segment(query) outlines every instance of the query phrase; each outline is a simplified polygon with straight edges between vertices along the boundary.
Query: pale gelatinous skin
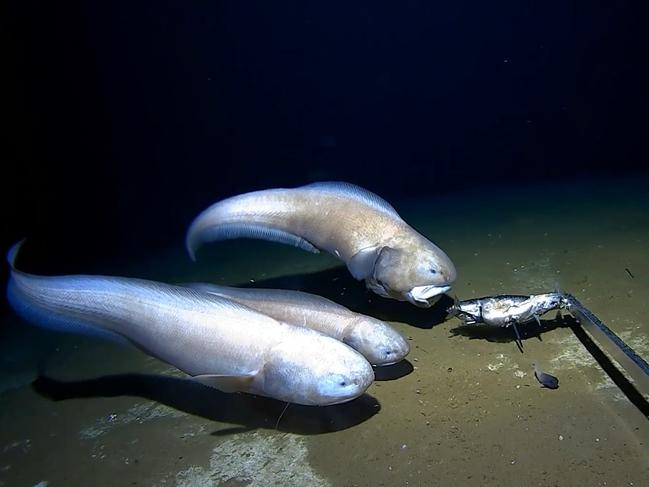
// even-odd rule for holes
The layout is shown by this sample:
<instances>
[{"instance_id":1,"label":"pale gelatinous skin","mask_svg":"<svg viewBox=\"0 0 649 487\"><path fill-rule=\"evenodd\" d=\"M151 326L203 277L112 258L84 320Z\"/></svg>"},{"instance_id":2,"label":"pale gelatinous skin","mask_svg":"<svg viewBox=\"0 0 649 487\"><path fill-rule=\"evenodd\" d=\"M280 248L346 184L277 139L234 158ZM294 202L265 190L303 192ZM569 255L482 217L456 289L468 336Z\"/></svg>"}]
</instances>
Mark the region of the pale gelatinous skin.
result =
<instances>
[{"instance_id":1,"label":"pale gelatinous skin","mask_svg":"<svg viewBox=\"0 0 649 487\"><path fill-rule=\"evenodd\" d=\"M243 391L271 397L284 401L310 405L328 405L349 401L361 395L374 380L373 368L361 354L336 340L311 330L282 323L268 316L226 299L183 287L136 279L98 276L65 276L45 277L28 274L12 269L17 246L8 255L12 271L7 293L10 303L19 315L35 324L62 331L113 336L130 342L147 353L160 359L195 377L200 382L228 392Z\"/></svg>"},{"instance_id":2,"label":"pale gelatinous skin","mask_svg":"<svg viewBox=\"0 0 649 487\"><path fill-rule=\"evenodd\" d=\"M183 285L235 301L274 318L279 321L312 329L341 341L360 352L373 365L389 365L402 360L409 352L409 346L404 337L388 324L373 317L353 312L345 307L323 297L298 291L288 290L252 288L241 288L222 286L206 283L191 283Z\"/></svg>"},{"instance_id":3,"label":"pale gelatinous skin","mask_svg":"<svg viewBox=\"0 0 649 487\"><path fill-rule=\"evenodd\" d=\"M451 260L442 250L407 224L390 205L372 193L356 186L345 183L316 183L293 189L272 189L243 194L217 202L204 211L194 220L187 234L186 242L189 253L194 259L196 250L204 243L217 240L246 237L266 239L290 244L312 252L324 250L344 261L355 278L365 281L369 289L382 296L409 302L421 307L428 307L442 294L449 290L456 277L456 270Z\"/></svg>"}]
</instances>

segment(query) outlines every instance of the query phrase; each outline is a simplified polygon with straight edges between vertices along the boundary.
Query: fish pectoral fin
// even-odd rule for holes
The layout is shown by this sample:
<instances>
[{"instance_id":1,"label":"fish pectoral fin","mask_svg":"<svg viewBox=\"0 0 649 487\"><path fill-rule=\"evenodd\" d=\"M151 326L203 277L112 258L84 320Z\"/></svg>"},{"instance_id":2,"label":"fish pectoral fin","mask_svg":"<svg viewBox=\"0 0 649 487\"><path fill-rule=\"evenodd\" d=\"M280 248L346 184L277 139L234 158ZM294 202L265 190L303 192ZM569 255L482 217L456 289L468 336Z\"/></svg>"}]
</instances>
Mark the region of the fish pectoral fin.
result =
<instances>
[{"instance_id":1,"label":"fish pectoral fin","mask_svg":"<svg viewBox=\"0 0 649 487\"><path fill-rule=\"evenodd\" d=\"M208 374L192 376L192 380L200 383L206 386L215 388L224 392L245 392L250 389L257 373L253 373L245 375L222 375Z\"/></svg>"},{"instance_id":2,"label":"fish pectoral fin","mask_svg":"<svg viewBox=\"0 0 649 487\"><path fill-rule=\"evenodd\" d=\"M356 280L362 280L372 275L376 261L380 252L381 248L377 247L369 247L361 250L352 256L347 265L350 272Z\"/></svg>"}]
</instances>

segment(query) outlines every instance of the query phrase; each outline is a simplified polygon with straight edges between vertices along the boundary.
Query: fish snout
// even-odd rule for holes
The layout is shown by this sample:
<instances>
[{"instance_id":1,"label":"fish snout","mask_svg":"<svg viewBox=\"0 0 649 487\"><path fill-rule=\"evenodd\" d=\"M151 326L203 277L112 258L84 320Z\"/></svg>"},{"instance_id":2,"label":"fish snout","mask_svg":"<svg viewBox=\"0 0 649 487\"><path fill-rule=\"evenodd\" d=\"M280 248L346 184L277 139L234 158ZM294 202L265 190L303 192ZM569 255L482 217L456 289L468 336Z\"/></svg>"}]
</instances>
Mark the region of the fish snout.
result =
<instances>
[{"instance_id":1,"label":"fish snout","mask_svg":"<svg viewBox=\"0 0 649 487\"><path fill-rule=\"evenodd\" d=\"M360 353L369 361L371 365L378 366L395 363L403 359L409 352L409 345L407 341L400 333L387 323L371 317L362 315L350 324L347 328L342 340L347 345Z\"/></svg>"},{"instance_id":2,"label":"fish snout","mask_svg":"<svg viewBox=\"0 0 649 487\"><path fill-rule=\"evenodd\" d=\"M400 362L402 360L410 353L410 345L405 337L395 330L392 330L394 334L389 347L384 348L384 361L379 365L389 365Z\"/></svg>"},{"instance_id":3,"label":"fish snout","mask_svg":"<svg viewBox=\"0 0 649 487\"><path fill-rule=\"evenodd\" d=\"M397 341L392 348L385 351L385 362L381 365L390 365L401 361L408 355L410 351L410 347L407 341L403 336L399 335L400 340Z\"/></svg>"},{"instance_id":4,"label":"fish snout","mask_svg":"<svg viewBox=\"0 0 649 487\"><path fill-rule=\"evenodd\" d=\"M344 403L352 400L363 394L374 381L374 372L370 364L363 357L362 365L349 370L344 373L333 374L318 383L319 405L331 405Z\"/></svg>"},{"instance_id":5,"label":"fish snout","mask_svg":"<svg viewBox=\"0 0 649 487\"><path fill-rule=\"evenodd\" d=\"M450 286L457 280L457 271L453 262L442 250L435 246L433 251L427 254L422 260L419 265L419 269L420 277L425 277L427 280L427 284L441 287L446 286Z\"/></svg>"},{"instance_id":6,"label":"fish snout","mask_svg":"<svg viewBox=\"0 0 649 487\"><path fill-rule=\"evenodd\" d=\"M373 366L385 366L392 365L401 361L407 356L410 350L407 342L403 338L403 344L399 343L392 344L392 346L384 346L375 351L370 355L366 355L366 357Z\"/></svg>"},{"instance_id":7,"label":"fish snout","mask_svg":"<svg viewBox=\"0 0 649 487\"><path fill-rule=\"evenodd\" d=\"M453 263L449 259L448 263L440 268L439 272L449 286L455 282L457 278L457 271Z\"/></svg>"},{"instance_id":8,"label":"fish snout","mask_svg":"<svg viewBox=\"0 0 649 487\"><path fill-rule=\"evenodd\" d=\"M365 392L369 386L373 383L375 379L374 370L368 361L363 357L362 364L355 373L351 375L349 379L350 391L352 395L350 399L357 397Z\"/></svg>"}]
</instances>

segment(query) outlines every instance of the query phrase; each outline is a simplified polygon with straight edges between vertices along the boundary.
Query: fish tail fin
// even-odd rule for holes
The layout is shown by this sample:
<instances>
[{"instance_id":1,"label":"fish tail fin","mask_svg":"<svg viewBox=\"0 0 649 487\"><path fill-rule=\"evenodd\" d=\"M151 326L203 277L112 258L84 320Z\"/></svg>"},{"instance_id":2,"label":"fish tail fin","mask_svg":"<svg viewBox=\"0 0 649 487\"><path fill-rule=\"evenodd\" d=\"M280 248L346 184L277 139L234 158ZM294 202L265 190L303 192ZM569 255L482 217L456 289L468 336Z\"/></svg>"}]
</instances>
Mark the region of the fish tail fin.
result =
<instances>
[{"instance_id":1,"label":"fish tail fin","mask_svg":"<svg viewBox=\"0 0 649 487\"><path fill-rule=\"evenodd\" d=\"M7 262L11 269L11 276L6 291L7 302L22 319L39 327L59 332L65 332L105 338L118 343L129 343L127 339L116 333L92 324L81 319L67 316L63 312L51 309L43 303L45 299L43 289L38 287L36 282L39 278L15 269L15 261L25 239L21 239L8 250L6 257ZM58 278L54 277L51 282L56 282Z\"/></svg>"},{"instance_id":2,"label":"fish tail fin","mask_svg":"<svg viewBox=\"0 0 649 487\"><path fill-rule=\"evenodd\" d=\"M6 255L6 260L12 271L15 270L15 261L20 250L22 246L26 239L25 237L11 246Z\"/></svg>"},{"instance_id":3,"label":"fish tail fin","mask_svg":"<svg viewBox=\"0 0 649 487\"><path fill-rule=\"evenodd\" d=\"M185 246L189 256L192 262L196 262L196 251L199 245L196 242L195 244L193 236L190 231L187 235L185 243Z\"/></svg>"},{"instance_id":4,"label":"fish tail fin","mask_svg":"<svg viewBox=\"0 0 649 487\"><path fill-rule=\"evenodd\" d=\"M291 218L281 217L273 218L269 217L268 205L279 205L287 190L276 189L258 191L234 196L215 203L202 212L194 219L189 228L186 236L185 245L190 257L195 261L197 250L205 243L217 241L244 238L266 240L289 245L314 253L319 253L319 249L303 235L292 232L291 225L287 223ZM291 214L296 215L295 210L284 208Z\"/></svg>"}]
</instances>

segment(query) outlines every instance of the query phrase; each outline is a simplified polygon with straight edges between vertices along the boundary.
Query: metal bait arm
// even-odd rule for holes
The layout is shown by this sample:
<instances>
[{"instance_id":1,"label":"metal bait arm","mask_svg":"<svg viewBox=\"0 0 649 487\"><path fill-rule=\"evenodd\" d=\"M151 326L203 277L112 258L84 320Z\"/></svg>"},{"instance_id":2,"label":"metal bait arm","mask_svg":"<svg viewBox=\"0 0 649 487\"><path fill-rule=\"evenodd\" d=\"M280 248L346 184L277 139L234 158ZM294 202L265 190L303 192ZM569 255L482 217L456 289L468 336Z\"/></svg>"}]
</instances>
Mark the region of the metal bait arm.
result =
<instances>
[{"instance_id":1,"label":"metal bait arm","mask_svg":"<svg viewBox=\"0 0 649 487\"><path fill-rule=\"evenodd\" d=\"M646 396L649 395L649 364L630 347L617 335L611 330L589 310L584 306L571 294L563 294L566 301L566 308L589 334L620 364L633 380L634 384L638 391Z\"/></svg>"},{"instance_id":2,"label":"metal bait arm","mask_svg":"<svg viewBox=\"0 0 649 487\"><path fill-rule=\"evenodd\" d=\"M580 326L572 329L579 339L600 364L631 402L635 405L649 418L649 364L570 293L547 293L529 296L516 296L521 299L546 298L552 294L554 299L540 303L539 307L531 310L531 314L517 314L509 309L503 313L505 320L499 324L484 318L482 300L504 301L513 297L508 295L493 296L464 301L455 300L454 305L449 310L449 314L457 317L466 325L483 324L489 326L513 327L516 334L516 343L522 353L522 341L517 326L533 319L542 327L538 316L556 308L560 317L560 310L565 309ZM606 355L603 350L625 370L629 379L607 358L609 365L617 370L618 379L614 378L610 370L597 358L596 354ZM470 313L469 308L474 307L477 300L479 313ZM592 348L583 340L589 337ZM467 307L466 311L462 309L463 305Z\"/></svg>"}]
</instances>

